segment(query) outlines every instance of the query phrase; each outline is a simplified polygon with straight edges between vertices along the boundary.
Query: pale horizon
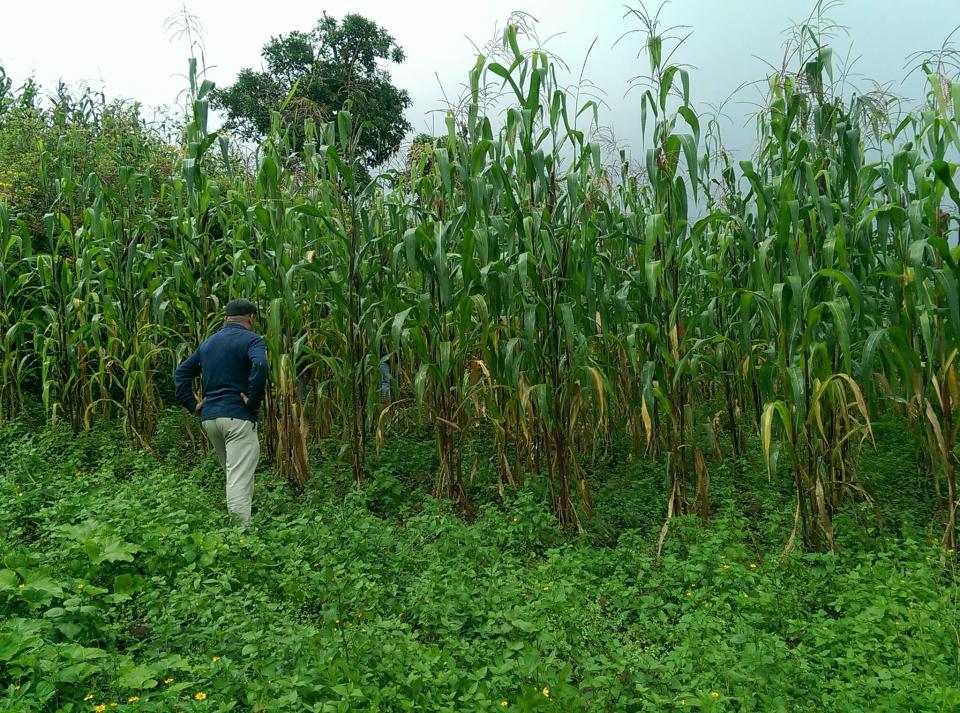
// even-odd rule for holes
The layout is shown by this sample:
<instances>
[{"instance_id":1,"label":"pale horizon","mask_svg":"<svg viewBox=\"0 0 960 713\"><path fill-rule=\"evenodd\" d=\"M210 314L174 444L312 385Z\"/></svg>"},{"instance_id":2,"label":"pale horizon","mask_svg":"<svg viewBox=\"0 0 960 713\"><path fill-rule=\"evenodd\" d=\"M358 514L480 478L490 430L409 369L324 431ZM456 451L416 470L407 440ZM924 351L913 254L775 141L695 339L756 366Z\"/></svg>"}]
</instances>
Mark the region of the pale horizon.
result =
<instances>
[{"instance_id":1,"label":"pale horizon","mask_svg":"<svg viewBox=\"0 0 960 713\"><path fill-rule=\"evenodd\" d=\"M408 55L404 64L387 66L395 84L408 91L413 102L406 113L415 133L442 133L445 96L459 93L476 58L475 46L488 42L517 6L517 0L500 0L453 9L442 2L394 3L381 0L334 1L319 9L284 0L270 4L270 14L237 12L237 5L219 0L198 0L186 6L202 22L208 77L219 86L230 85L242 67L261 67L260 48L271 36L313 28L324 9L335 18L354 11L384 26ZM161 0L149 6L114 1L68 4L40 0L6 9L8 33L0 50L0 64L18 87L31 75L48 92L61 80L72 86L89 85L109 97L136 100L149 109L173 105L185 86L187 43L171 39L163 23L184 6L179 0ZM686 0L666 5L661 13L665 25L689 25L690 37L677 54L677 61L691 65L691 96L701 112L728 100L721 123L726 147L739 154L750 152L753 134L750 120L760 96L756 89L738 89L742 84L764 79L781 58L788 28L809 15L814 2L769 3L746 0L721 4L704 0ZM599 121L636 155L641 145L638 92L628 93L630 78L645 71L646 57L637 58L640 36L618 37L637 26L634 20L624 19L625 5L617 1L587 6L567 0L531 0L520 6L536 18L539 37L553 37L546 46L566 61L576 76L591 43L596 42L584 71L604 100ZM867 89L872 79L915 106L922 98L922 79L906 67L911 54L939 47L960 23L960 3L930 0L919 14L914 6L889 0L859 0L832 7L828 15L847 30L834 39L837 65L854 59L851 76Z\"/></svg>"}]
</instances>

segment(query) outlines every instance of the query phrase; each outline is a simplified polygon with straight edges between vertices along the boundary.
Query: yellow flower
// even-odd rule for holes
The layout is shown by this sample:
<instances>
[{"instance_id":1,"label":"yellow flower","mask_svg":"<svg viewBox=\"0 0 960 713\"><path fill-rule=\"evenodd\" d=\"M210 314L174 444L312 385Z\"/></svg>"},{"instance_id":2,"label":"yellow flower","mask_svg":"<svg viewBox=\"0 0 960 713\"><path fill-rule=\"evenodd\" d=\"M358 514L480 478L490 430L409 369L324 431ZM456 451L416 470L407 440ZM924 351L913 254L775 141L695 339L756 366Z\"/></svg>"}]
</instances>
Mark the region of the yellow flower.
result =
<instances>
[{"instance_id":1,"label":"yellow flower","mask_svg":"<svg viewBox=\"0 0 960 713\"><path fill-rule=\"evenodd\" d=\"M723 570L728 570L730 569L730 565L729 564L725 564L722 566Z\"/></svg>"},{"instance_id":2,"label":"yellow flower","mask_svg":"<svg viewBox=\"0 0 960 713\"><path fill-rule=\"evenodd\" d=\"M94 697L95 696L91 693L89 693L82 699L86 702L92 700Z\"/></svg>"},{"instance_id":3,"label":"yellow flower","mask_svg":"<svg viewBox=\"0 0 960 713\"><path fill-rule=\"evenodd\" d=\"M544 697L549 697L550 695L550 690L548 687L544 687L541 692Z\"/></svg>"},{"instance_id":4,"label":"yellow flower","mask_svg":"<svg viewBox=\"0 0 960 713\"><path fill-rule=\"evenodd\" d=\"M25 583L21 583L18 585L18 589L22 589L26 587Z\"/></svg>"},{"instance_id":5,"label":"yellow flower","mask_svg":"<svg viewBox=\"0 0 960 713\"><path fill-rule=\"evenodd\" d=\"M174 682L174 678L170 677L172 678L168 678L164 679L163 683L167 685L169 685L173 683Z\"/></svg>"},{"instance_id":6,"label":"yellow flower","mask_svg":"<svg viewBox=\"0 0 960 713\"><path fill-rule=\"evenodd\" d=\"M206 693L202 691L198 691L197 693L196 691L194 698L198 701L202 701L206 699L207 698L207 694Z\"/></svg>"},{"instance_id":7,"label":"yellow flower","mask_svg":"<svg viewBox=\"0 0 960 713\"><path fill-rule=\"evenodd\" d=\"M508 705L509 705L507 700L501 700L500 705L502 707L508 707Z\"/></svg>"},{"instance_id":8,"label":"yellow flower","mask_svg":"<svg viewBox=\"0 0 960 713\"><path fill-rule=\"evenodd\" d=\"M77 589L83 589L85 585L83 582L79 582L81 583L77 583Z\"/></svg>"},{"instance_id":9,"label":"yellow flower","mask_svg":"<svg viewBox=\"0 0 960 713\"><path fill-rule=\"evenodd\" d=\"M543 590L544 592L548 592L550 589L549 585L545 586L544 585Z\"/></svg>"},{"instance_id":10,"label":"yellow flower","mask_svg":"<svg viewBox=\"0 0 960 713\"><path fill-rule=\"evenodd\" d=\"M95 713L103 713L106 709L106 705L104 704L100 704L95 707L94 710Z\"/></svg>"},{"instance_id":11,"label":"yellow flower","mask_svg":"<svg viewBox=\"0 0 960 713\"><path fill-rule=\"evenodd\" d=\"M221 660L221 657L219 656L213 656L212 659L213 663L215 663Z\"/></svg>"},{"instance_id":12,"label":"yellow flower","mask_svg":"<svg viewBox=\"0 0 960 713\"><path fill-rule=\"evenodd\" d=\"M686 703L685 699L680 699L679 703L680 703L681 706L685 706L686 704Z\"/></svg>"},{"instance_id":13,"label":"yellow flower","mask_svg":"<svg viewBox=\"0 0 960 713\"><path fill-rule=\"evenodd\" d=\"M128 703L134 703L139 701L140 697L136 695L128 697Z\"/></svg>"},{"instance_id":14,"label":"yellow flower","mask_svg":"<svg viewBox=\"0 0 960 713\"><path fill-rule=\"evenodd\" d=\"M711 698L715 699L714 700L718 699L720 695L719 692L715 691L711 691L710 694Z\"/></svg>"},{"instance_id":15,"label":"yellow flower","mask_svg":"<svg viewBox=\"0 0 960 713\"><path fill-rule=\"evenodd\" d=\"M752 563L749 565L750 569L756 569L758 566L758 564L754 563Z\"/></svg>"}]
</instances>

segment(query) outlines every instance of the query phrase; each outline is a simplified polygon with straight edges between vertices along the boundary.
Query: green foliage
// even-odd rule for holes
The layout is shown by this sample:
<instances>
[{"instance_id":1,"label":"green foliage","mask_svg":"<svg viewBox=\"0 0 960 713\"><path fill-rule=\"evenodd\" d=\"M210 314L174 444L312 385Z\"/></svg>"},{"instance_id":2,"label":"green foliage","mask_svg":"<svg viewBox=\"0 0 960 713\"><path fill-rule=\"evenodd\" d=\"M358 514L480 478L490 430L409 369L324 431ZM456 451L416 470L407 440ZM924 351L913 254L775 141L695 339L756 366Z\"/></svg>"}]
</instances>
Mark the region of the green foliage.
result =
<instances>
[{"instance_id":1,"label":"green foliage","mask_svg":"<svg viewBox=\"0 0 960 713\"><path fill-rule=\"evenodd\" d=\"M107 102L103 96L90 90L72 92L63 85L58 86L47 103L42 100L38 87L30 81L14 91L11 78L0 75L0 201L23 220L40 246L45 232L42 218L55 205L69 202L69 193L80 192L95 182L116 190L132 176L142 177L156 184L169 179L175 150L142 115L138 104L126 102ZM130 195L128 210L133 213L161 208L149 194ZM72 218L80 220L78 206Z\"/></svg>"},{"instance_id":2,"label":"green foliage","mask_svg":"<svg viewBox=\"0 0 960 713\"><path fill-rule=\"evenodd\" d=\"M658 549L667 543L672 518L696 513L706 523L715 509L712 474L762 455L770 478L792 488L794 520L782 523L787 550L834 551L845 536L834 526L870 509L873 498L859 466L878 415L892 409L910 426L922 486L916 493L942 527L944 550L955 549L960 501L956 484L960 346L960 271L951 242L956 227L959 84L926 64L927 103L894 125L883 95L843 95L820 19L809 21L789 42L782 70L767 78L766 106L757 116L757 156L733 165L714 122L697 115L688 74L657 15L630 10L642 33L648 72L638 79L640 123L646 142L639 173L624 152L618 176L606 169L598 140L599 105L566 88L564 68L517 17L470 70L463 111L446 115L444 136L416 140L409 170L367 175L369 122L359 101L323 115L290 116L301 92L327 86L328 71L348 82L384 81L377 58L402 59L390 36L362 18L324 19L314 34L281 37L266 48L270 79L281 83L256 119L263 139L252 174L231 160L229 141L209 127L210 106L220 96L192 57L178 169L162 176L147 170L156 155L139 122L111 134L112 115L90 97L66 98L38 115L30 88L3 102L8 151L63 123L57 144L15 158L35 162L44 195L35 203L0 203L0 414L13 418L31 401L42 402L49 421L89 431L100 418L120 418L132 441L148 449L170 390L170 373L185 351L217 327L223 302L240 294L260 304L271 372L263 420L266 452L297 489L310 479L309 445L322 439L331 461L349 463L354 487L376 478L381 508L403 501L402 488L371 459L410 427L430 429L436 450L433 491L473 518L476 497L494 488L502 501L524 488L548 501L561 527L584 530L608 516L595 510L593 472L626 439L630 458L644 461L649 493L667 492ZM628 476L629 497L651 503ZM500 91L503 111L493 115L489 97ZM494 454L480 457L484 437L495 443Z\"/></svg>"},{"instance_id":3,"label":"green foliage","mask_svg":"<svg viewBox=\"0 0 960 713\"><path fill-rule=\"evenodd\" d=\"M0 78L0 251L0 544L0 711L76 711L128 701L142 710L753 710L945 711L960 708L956 566L960 303L956 230L960 84L925 64L926 105L893 125L881 95L843 97L820 26L807 23L790 43L782 70L769 77L755 160L732 164L714 123L696 113L688 75L655 14L629 11L642 27L649 70L639 93L640 123L648 142L640 171L624 155L617 177L603 167L597 136L599 105L565 89L562 67L519 22L471 69L465 111L447 116L445 136L416 139L406 171L365 172L397 146L405 101L376 61L404 59L387 32L356 15L274 40L264 49L268 72L246 74L219 95L190 59L186 123L176 149L153 137L135 109L61 91L47 108L30 82L19 90ZM224 300L243 295L260 303L271 370L262 431L271 461L258 484L259 531L240 533L219 516L222 478L191 421L167 414L170 374L182 353L215 329ZM210 103L220 100L261 144L252 175L231 160L229 143L209 128ZM502 114L487 116L490 86L506 96ZM25 425L42 411L49 429Z\"/></svg>"},{"instance_id":4,"label":"green foliage","mask_svg":"<svg viewBox=\"0 0 960 713\"><path fill-rule=\"evenodd\" d=\"M233 85L214 92L215 104L228 113L228 127L253 140L262 140L272 129L274 111L280 111L286 124L296 134L295 147L299 149L304 142L303 127L308 120L318 124L334 120L342 109L349 109L363 126L357 141L357 159L368 168L383 164L394 153L410 126L402 114L411 102L407 92L394 87L386 70L377 63L381 60L400 64L405 58L403 51L384 28L358 14L348 14L340 21L325 14L311 32L296 31L271 39L262 49L266 70L243 69Z\"/></svg>"},{"instance_id":5,"label":"green foliage","mask_svg":"<svg viewBox=\"0 0 960 713\"><path fill-rule=\"evenodd\" d=\"M438 141L443 141L443 137L435 137L428 134L422 133L415 136L408 147L405 159L405 170L411 179L415 181L417 176L422 176L431 173L433 169L434 153Z\"/></svg>"},{"instance_id":6,"label":"green foliage","mask_svg":"<svg viewBox=\"0 0 960 713\"><path fill-rule=\"evenodd\" d=\"M0 471L0 711L85 711L117 701L123 710L318 711L387 710L486 711L534 711L591 709L624 711L725 710L949 711L960 705L955 624L960 610L955 560L943 561L934 542L892 535L871 538L839 555L782 555L772 535L791 511L790 495L770 488L762 467L732 466L731 479L752 488L764 506L763 515L732 504L717 513L709 529L692 517L680 517L660 559L649 548L663 501L601 547L563 537L541 499L524 492L502 505L482 504L470 524L429 496L431 440L410 439L401 453L381 455L372 487L344 497L320 483L295 499L270 470L258 475L255 531L234 530L222 510L222 477L211 454L196 459L179 419L171 415L158 432L162 461L127 449L117 431L105 427L76 438L64 430L35 433L16 421L0 429L0 445L6 455ZM911 452L891 423L884 457L876 461L877 488L894 488L898 458ZM405 505L383 499L382 473L403 482ZM316 479L336 479L324 464Z\"/></svg>"}]
</instances>

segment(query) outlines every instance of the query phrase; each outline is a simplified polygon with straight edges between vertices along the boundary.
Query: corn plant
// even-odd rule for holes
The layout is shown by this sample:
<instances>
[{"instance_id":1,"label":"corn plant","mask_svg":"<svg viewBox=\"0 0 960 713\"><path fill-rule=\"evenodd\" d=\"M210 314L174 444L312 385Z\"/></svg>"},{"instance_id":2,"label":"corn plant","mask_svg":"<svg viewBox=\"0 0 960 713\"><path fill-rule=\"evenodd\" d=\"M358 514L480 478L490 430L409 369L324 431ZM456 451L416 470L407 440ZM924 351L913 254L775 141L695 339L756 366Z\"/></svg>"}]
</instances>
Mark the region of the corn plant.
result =
<instances>
[{"instance_id":1,"label":"corn plant","mask_svg":"<svg viewBox=\"0 0 960 713\"><path fill-rule=\"evenodd\" d=\"M86 162L92 124L120 133L130 120L94 101L58 99L36 158L40 194L50 197L43 216L0 204L0 413L15 417L37 393L49 418L82 430L100 418L119 418L135 441L149 449L157 419L169 400L171 371L185 352L217 328L222 303L240 295L258 302L271 370L263 423L268 453L293 486L303 487L311 475L310 446L322 440L348 463L352 484L364 485L370 443L389 448L392 424L425 426L433 434L438 458L434 493L471 510L481 451L490 448L500 494L540 478L559 524L576 528L592 513L591 467L622 441L665 471L663 543L674 515L711 516L711 470L720 459L764 456L771 478L789 478L796 510L788 547L835 550L834 515L852 502L870 503L869 483L857 467L877 415L893 408L917 433L919 470L936 497L945 548L956 547L960 253L957 248L960 87L933 65L922 66L929 88L925 106L900 118L881 92L844 97L824 32L813 22L801 27L783 66L768 77L766 103L757 117L757 150L752 159L735 163L723 148L717 122L695 109L688 73L658 15L629 10L640 27L647 64L638 80L638 118L645 145L638 165L624 149L607 168L599 139L600 105L564 85L566 66L519 23L511 23L470 69L464 102L447 115L444 135L419 141L406 170L358 171L357 144L365 129L344 109L331 122L284 125L282 106L249 165L236 161L229 143L207 124L211 84L190 58L183 141L174 151L131 140L119 165ZM154 164L177 153L165 175Z\"/></svg>"}]
</instances>

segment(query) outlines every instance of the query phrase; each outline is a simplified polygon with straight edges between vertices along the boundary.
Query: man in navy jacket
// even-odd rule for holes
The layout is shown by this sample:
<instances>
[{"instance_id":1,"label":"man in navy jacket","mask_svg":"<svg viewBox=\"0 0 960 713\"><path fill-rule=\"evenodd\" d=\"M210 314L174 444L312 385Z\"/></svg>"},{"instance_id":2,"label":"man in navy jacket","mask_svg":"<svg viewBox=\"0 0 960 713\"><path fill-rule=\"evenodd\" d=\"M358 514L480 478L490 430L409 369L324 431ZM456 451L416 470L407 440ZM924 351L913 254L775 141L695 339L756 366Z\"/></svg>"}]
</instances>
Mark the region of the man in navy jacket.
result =
<instances>
[{"instance_id":1,"label":"man in navy jacket","mask_svg":"<svg viewBox=\"0 0 960 713\"><path fill-rule=\"evenodd\" d=\"M201 417L204 429L211 441L226 475L226 495L228 510L237 516L244 527L249 526L255 471L259 457L259 442L256 425L258 412L264 397L267 374L266 348L263 339L253 331L257 310L255 304L238 298L226 304L224 327L200 344L197 350L177 367L175 375L176 400L180 405ZM192 388L193 378L202 374L202 399L196 399Z\"/></svg>"}]
</instances>

